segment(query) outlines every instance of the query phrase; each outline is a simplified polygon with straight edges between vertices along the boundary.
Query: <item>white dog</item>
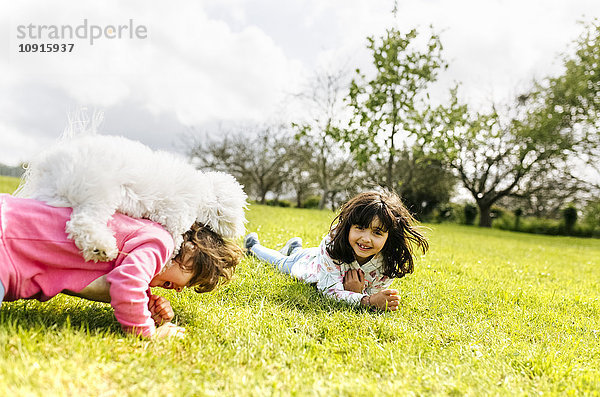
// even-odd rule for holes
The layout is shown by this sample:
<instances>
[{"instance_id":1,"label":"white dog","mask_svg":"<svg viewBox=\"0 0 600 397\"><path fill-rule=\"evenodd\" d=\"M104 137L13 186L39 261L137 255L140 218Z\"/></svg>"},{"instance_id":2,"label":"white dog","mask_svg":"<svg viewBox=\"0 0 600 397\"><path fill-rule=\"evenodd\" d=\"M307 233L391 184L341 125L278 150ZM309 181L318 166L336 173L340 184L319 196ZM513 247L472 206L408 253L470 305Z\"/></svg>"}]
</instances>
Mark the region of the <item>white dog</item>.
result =
<instances>
[{"instance_id":1,"label":"white dog","mask_svg":"<svg viewBox=\"0 0 600 397\"><path fill-rule=\"evenodd\" d=\"M172 234L175 242L175 253L179 250L183 235L196 221L206 225L225 238L236 238L244 234L246 197L241 185L230 175L218 172L201 172L185 161L167 152L154 151L140 143L122 137L85 133L69 138L63 139L31 162L16 195L43 201L52 206L74 208L71 217L65 228L68 235L82 252L85 260L104 261L116 258L118 250L114 235L107 225L109 218L117 211L136 218L146 218L161 224Z\"/></svg>"}]
</instances>

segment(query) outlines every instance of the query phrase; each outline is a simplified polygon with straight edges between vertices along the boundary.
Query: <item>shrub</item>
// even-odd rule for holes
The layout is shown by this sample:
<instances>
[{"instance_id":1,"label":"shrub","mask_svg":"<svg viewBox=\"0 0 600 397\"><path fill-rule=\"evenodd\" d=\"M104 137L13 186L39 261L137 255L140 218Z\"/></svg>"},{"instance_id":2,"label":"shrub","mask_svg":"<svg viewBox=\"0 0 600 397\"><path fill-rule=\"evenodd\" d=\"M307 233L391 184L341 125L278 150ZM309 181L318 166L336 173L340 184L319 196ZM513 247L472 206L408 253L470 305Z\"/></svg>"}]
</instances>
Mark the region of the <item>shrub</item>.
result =
<instances>
[{"instance_id":1,"label":"shrub","mask_svg":"<svg viewBox=\"0 0 600 397\"><path fill-rule=\"evenodd\" d=\"M568 234L572 234L573 230L574 227L577 220L577 209L572 205L570 205L565 208L564 208L562 212L563 214L563 218L566 231Z\"/></svg>"},{"instance_id":2,"label":"shrub","mask_svg":"<svg viewBox=\"0 0 600 397\"><path fill-rule=\"evenodd\" d=\"M491 211L490 209L490 214L492 218L493 219L497 219L502 217L508 212L505 208L498 206L492 206Z\"/></svg>"},{"instance_id":3,"label":"shrub","mask_svg":"<svg viewBox=\"0 0 600 397\"><path fill-rule=\"evenodd\" d=\"M471 204L467 203L464 207L465 224L469 225L473 225L476 217L478 213L478 211L477 207Z\"/></svg>"},{"instance_id":4,"label":"shrub","mask_svg":"<svg viewBox=\"0 0 600 397\"><path fill-rule=\"evenodd\" d=\"M266 200L265 204L269 206L284 207L291 207L291 202L287 200L271 199L273 200Z\"/></svg>"},{"instance_id":5,"label":"shrub","mask_svg":"<svg viewBox=\"0 0 600 397\"><path fill-rule=\"evenodd\" d=\"M521 228L517 228L515 217L511 214L507 212L505 212L499 218L494 220L493 225L494 228L497 228L503 230L520 230Z\"/></svg>"},{"instance_id":6,"label":"shrub","mask_svg":"<svg viewBox=\"0 0 600 397\"><path fill-rule=\"evenodd\" d=\"M515 217L514 228L514 229L518 231L520 228L520 220L523 213L523 211L521 208L517 208L514 212Z\"/></svg>"},{"instance_id":7,"label":"shrub","mask_svg":"<svg viewBox=\"0 0 600 397\"><path fill-rule=\"evenodd\" d=\"M550 235L565 235L567 234L578 237L600 237L600 228L595 228L588 225L576 225L568 234L565 225L561 221L557 220L529 217L525 218L520 218L518 230L515 227L517 216L506 214L494 222L494 227L505 230L517 231L527 233Z\"/></svg>"},{"instance_id":8,"label":"shrub","mask_svg":"<svg viewBox=\"0 0 600 397\"><path fill-rule=\"evenodd\" d=\"M309 196L309 197L303 201L302 206L303 208L314 209L319 208L320 200L321 202L321 197L319 196L313 196Z\"/></svg>"},{"instance_id":9,"label":"shrub","mask_svg":"<svg viewBox=\"0 0 600 397\"><path fill-rule=\"evenodd\" d=\"M600 228L600 199L595 199L597 200L590 201L585 207L583 211L583 215L581 221L593 229L597 229Z\"/></svg>"},{"instance_id":10,"label":"shrub","mask_svg":"<svg viewBox=\"0 0 600 397\"><path fill-rule=\"evenodd\" d=\"M431 215L429 220L433 222L439 223L444 222L461 223L465 223L465 219L464 215L463 206L459 204L453 203L447 203L434 210Z\"/></svg>"}]
</instances>

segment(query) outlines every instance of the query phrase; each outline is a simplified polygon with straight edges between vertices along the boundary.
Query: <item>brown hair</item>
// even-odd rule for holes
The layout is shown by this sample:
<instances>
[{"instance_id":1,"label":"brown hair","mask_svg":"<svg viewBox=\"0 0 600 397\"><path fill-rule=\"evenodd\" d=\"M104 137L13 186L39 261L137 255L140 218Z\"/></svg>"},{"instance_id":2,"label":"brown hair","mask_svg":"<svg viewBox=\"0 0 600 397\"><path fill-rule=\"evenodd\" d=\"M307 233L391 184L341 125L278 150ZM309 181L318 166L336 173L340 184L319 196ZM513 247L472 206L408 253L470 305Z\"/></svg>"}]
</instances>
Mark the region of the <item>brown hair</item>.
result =
<instances>
[{"instance_id":1,"label":"brown hair","mask_svg":"<svg viewBox=\"0 0 600 397\"><path fill-rule=\"evenodd\" d=\"M424 254L428 248L428 243L418 227L416 221L405 207L399 197L394 193L387 191L378 192L374 191L359 194L343 205L339 213L331 224L330 231L331 242L327 245L327 250L332 259L350 263L355 260L354 252L348 241L349 232L352 225L368 228L375 217L379 218L383 229L388 232L388 237L380 253L383 257L384 266L383 275L392 278L400 278L413 271L414 266L413 259L414 246L420 248Z\"/></svg>"},{"instance_id":2,"label":"brown hair","mask_svg":"<svg viewBox=\"0 0 600 397\"><path fill-rule=\"evenodd\" d=\"M187 287L193 287L196 292L200 293L212 291L221 283L226 283L232 278L235 268L243 255L243 250L235 242L225 239L213 231L208 227L200 223L196 223L184 235L184 241L176 258L182 269L194 273Z\"/></svg>"}]
</instances>

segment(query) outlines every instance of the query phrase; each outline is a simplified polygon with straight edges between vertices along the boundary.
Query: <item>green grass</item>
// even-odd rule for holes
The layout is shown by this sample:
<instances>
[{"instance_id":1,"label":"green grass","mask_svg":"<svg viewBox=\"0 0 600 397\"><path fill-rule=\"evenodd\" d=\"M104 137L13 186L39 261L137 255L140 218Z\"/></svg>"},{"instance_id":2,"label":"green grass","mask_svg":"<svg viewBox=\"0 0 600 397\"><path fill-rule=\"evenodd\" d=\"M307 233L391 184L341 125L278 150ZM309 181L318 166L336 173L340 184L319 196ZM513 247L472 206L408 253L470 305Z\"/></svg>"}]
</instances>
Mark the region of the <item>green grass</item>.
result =
<instances>
[{"instance_id":1,"label":"green grass","mask_svg":"<svg viewBox=\"0 0 600 397\"><path fill-rule=\"evenodd\" d=\"M11 193L16 189L19 184L20 180L19 178L10 177L6 176L1 176L0 174L0 193Z\"/></svg>"},{"instance_id":2,"label":"green grass","mask_svg":"<svg viewBox=\"0 0 600 397\"><path fill-rule=\"evenodd\" d=\"M352 308L322 297L312 286L301 284L275 272L270 266L250 258L243 259L233 282L213 293L200 295L187 291L180 294L163 292L172 302L179 323L187 328L185 340L149 342L123 335L109 306L60 295L46 303L23 301L2 304L0 315L0 395L68 395L73 394L135 396L153 393L164 395L316 395L391 396L415 394L466 395L600 394L599 240L538 236L452 225L430 225L431 251L417 262L415 273L394 283L401 296L401 307L397 313L378 313ZM317 245L332 220L332 212L252 206L248 212L249 230L257 231L264 245L279 247L290 237L300 235L307 245Z\"/></svg>"}]
</instances>

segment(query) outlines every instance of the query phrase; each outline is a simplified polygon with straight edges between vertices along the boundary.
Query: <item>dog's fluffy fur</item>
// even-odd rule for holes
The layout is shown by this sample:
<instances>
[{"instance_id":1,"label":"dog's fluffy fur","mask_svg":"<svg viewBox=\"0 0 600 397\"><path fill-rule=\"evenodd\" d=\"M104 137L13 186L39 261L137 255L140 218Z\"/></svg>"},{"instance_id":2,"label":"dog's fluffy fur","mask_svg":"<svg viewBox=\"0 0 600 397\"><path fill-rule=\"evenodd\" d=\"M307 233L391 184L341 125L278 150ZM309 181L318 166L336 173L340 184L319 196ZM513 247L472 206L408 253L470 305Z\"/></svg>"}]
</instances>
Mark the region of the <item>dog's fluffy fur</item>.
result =
<instances>
[{"instance_id":1,"label":"dog's fluffy fur","mask_svg":"<svg viewBox=\"0 0 600 397\"><path fill-rule=\"evenodd\" d=\"M73 212L66 226L66 232L82 252L85 260L104 261L116 258L118 251L115 238L107 225L109 218L117 211L136 218L146 218L161 224L172 234L175 242L175 253L179 250L183 235L196 221L206 225L225 238L236 238L244 234L246 198L241 185L230 175L218 172L201 172L185 161L167 152L154 151L142 144L122 137L90 133L63 139L30 162L16 195L41 200L52 206L73 208Z\"/></svg>"}]
</instances>

